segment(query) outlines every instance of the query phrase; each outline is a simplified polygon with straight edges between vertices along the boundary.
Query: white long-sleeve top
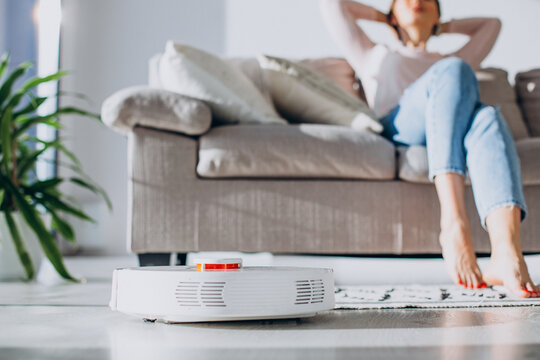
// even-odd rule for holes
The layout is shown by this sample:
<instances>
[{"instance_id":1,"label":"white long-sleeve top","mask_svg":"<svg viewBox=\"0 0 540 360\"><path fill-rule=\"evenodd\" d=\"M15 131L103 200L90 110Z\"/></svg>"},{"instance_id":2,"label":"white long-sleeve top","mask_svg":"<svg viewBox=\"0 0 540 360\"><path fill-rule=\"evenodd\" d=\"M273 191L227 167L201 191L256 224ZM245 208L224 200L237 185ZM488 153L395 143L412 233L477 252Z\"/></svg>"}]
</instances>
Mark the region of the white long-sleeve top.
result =
<instances>
[{"instance_id":1,"label":"white long-sleeve top","mask_svg":"<svg viewBox=\"0 0 540 360\"><path fill-rule=\"evenodd\" d=\"M320 0L320 6L324 21L334 40L362 82L366 96L368 104L380 118L397 105L405 89L431 67L435 62L446 57L455 56L461 58L476 69L491 50L498 36L501 26L500 20L496 18L482 18L454 19L449 22L448 32L469 35L469 41L460 49L452 53L446 54L430 52L420 49L413 49L400 45L390 49L388 45L373 43L357 23L358 19L375 20L377 12L374 8L349 0ZM354 3L354 15L350 13L347 3Z\"/></svg>"}]
</instances>

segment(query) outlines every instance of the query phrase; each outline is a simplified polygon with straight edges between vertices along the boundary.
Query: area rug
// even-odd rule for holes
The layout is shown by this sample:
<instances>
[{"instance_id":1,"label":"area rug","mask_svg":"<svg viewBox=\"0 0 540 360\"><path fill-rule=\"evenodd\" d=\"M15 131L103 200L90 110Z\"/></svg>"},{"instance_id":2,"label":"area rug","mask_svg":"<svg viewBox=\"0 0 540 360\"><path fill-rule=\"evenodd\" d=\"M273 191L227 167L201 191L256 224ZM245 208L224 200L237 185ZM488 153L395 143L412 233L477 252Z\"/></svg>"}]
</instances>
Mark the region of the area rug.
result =
<instances>
[{"instance_id":1,"label":"area rug","mask_svg":"<svg viewBox=\"0 0 540 360\"><path fill-rule=\"evenodd\" d=\"M466 289L457 285L398 285L394 286L382 285L370 286L335 286L335 309L380 309L403 308L445 308L468 307L495 307L518 306L540 306L540 298L523 299L512 296L502 286L494 286L482 289Z\"/></svg>"}]
</instances>

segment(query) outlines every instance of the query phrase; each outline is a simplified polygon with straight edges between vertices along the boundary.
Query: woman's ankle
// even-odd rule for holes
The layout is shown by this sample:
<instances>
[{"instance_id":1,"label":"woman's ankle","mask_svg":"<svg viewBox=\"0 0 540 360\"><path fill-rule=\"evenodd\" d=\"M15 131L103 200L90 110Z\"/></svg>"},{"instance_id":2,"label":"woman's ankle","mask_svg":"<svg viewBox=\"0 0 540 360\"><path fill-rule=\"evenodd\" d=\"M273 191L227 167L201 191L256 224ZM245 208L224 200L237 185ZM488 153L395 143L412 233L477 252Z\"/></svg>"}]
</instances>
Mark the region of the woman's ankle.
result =
<instances>
[{"instance_id":1,"label":"woman's ankle","mask_svg":"<svg viewBox=\"0 0 540 360\"><path fill-rule=\"evenodd\" d=\"M466 231L470 231L470 225L468 220L469 219L458 216L449 216L445 217L441 217L440 225L441 229L442 232L452 229L460 229Z\"/></svg>"},{"instance_id":2,"label":"woman's ankle","mask_svg":"<svg viewBox=\"0 0 540 360\"><path fill-rule=\"evenodd\" d=\"M518 259L523 257L523 255L520 240L510 237L502 238L504 237L500 237L496 239L492 239L491 244L491 258L501 258Z\"/></svg>"}]
</instances>

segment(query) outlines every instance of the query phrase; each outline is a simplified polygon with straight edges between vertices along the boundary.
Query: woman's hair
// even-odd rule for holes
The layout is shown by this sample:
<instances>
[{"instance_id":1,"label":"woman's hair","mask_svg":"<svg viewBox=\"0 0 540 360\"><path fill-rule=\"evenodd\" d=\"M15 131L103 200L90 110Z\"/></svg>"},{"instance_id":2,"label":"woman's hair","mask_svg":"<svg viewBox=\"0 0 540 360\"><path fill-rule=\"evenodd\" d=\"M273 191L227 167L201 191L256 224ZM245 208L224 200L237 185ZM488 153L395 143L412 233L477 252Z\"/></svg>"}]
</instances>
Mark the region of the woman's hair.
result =
<instances>
[{"instance_id":1,"label":"woman's hair","mask_svg":"<svg viewBox=\"0 0 540 360\"><path fill-rule=\"evenodd\" d=\"M394 7L396 0L393 0L390 9L389 13L387 15L389 25L390 24L391 24L391 18L393 14ZM400 41L402 41L401 35L399 31L399 27L396 25L390 25L394 28ZM436 4L439 16L440 18L441 14L441 11L440 4L439 0L434 0ZM432 31L433 35L437 34L439 26L440 25L435 25Z\"/></svg>"}]
</instances>

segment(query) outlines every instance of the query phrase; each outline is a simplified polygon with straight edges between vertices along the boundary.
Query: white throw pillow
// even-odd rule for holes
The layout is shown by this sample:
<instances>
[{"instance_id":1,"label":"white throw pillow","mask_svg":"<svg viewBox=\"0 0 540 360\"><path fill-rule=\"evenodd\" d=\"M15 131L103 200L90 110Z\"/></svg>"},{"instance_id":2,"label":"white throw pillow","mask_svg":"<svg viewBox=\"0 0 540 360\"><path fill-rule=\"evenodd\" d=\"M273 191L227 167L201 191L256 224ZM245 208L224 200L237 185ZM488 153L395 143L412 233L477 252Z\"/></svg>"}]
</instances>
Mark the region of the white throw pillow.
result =
<instances>
[{"instance_id":1,"label":"white throw pillow","mask_svg":"<svg viewBox=\"0 0 540 360\"><path fill-rule=\"evenodd\" d=\"M210 106L213 114L219 121L227 123L271 123L286 124L287 122L278 115L271 105L267 103L256 87L252 83L239 69L216 56L192 47L168 41L164 52L159 61L159 82L164 89L175 92L204 101Z\"/></svg>"},{"instance_id":2,"label":"white throw pillow","mask_svg":"<svg viewBox=\"0 0 540 360\"><path fill-rule=\"evenodd\" d=\"M341 125L350 126L355 129L362 130L370 130L377 133L381 133L383 129L373 111L361 100L348 93L325 76L300 64L281 58L261 54L257 57L264 72L274 103L279 111L290 121Z\"/></svg>"}]
</instances>

